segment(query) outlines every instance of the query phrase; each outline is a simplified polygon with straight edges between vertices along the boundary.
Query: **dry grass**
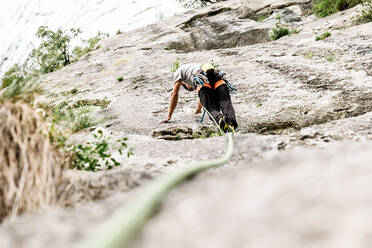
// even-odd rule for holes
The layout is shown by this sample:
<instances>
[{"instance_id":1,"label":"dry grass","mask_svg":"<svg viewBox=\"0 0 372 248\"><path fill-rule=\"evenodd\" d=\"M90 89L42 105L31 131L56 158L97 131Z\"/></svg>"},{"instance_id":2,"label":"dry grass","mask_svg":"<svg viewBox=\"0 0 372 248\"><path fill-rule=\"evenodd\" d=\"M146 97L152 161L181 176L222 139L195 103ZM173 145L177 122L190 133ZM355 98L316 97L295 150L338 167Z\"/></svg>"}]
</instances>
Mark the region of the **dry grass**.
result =
<instances>
[{"instance_id":1,"label":"dry grass","mask_svg":"<svg viewBox=\"0 0 372 248\"><path fill-rule=\"evenodd\" d=\"M0 221L9 216L14 216L22 213L35 211L56 202L56 190L61 178L63 167L63 161L49 141L48 128L46 124L39 115L31 108L26 105L7 102L0 102L0 209Z\"/></svg>"}]
</instances>

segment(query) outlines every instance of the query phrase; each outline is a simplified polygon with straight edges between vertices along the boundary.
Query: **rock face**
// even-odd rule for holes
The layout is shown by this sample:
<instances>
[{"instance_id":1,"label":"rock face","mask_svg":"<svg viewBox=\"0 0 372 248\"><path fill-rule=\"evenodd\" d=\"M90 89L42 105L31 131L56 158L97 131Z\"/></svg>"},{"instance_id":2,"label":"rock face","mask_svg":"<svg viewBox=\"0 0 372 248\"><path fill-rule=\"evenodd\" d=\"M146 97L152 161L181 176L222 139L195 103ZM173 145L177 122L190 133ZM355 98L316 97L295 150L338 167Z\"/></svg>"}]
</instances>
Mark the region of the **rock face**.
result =
<instances>
[{"instance_id":1,"label":"rock face","mask_svg":"<svg viewBox=\"0 0 372 248\"><path fill-rule=\"evenodd\" d=\"M51 239L59 247L72 246L89 237L91 231L130 197L135 197L137 191L132 189L186 162L220 156L226 147L224 137L200 138L214 136L210 129L214 124L206 119L203 124L195 122L201 117L194 114L197 99L194 92L181 91L178 104L170 124L158 124L167 114L172 86L172 66L178 63L201 62L212 60L228 73L227 77L239 90L232 98L241 130L234 138L236 150L228 165L201 175L173 192L165 203L163 209L150 223L135 243L133 247L254 247L265 246L294 247L305 246L338 247L356 241L359 248L370 244L371 229L367 220L372 216L366 209L370 208L369 184L372 136L372 23L354 25L353 20L358 14L359 6L322 19L309 15L311 1L223 1L223 2L175 16L153 25L120 35L101 44L101 49L88 54L79 61L43 78L44 95L38 100L53 104L66 101L72 104L82 100L108 99L110 104L95 114L110 120L102 124L115 137L129 136L129 142L134 148L135 155L126 165L114 171L95 174L74 172L68 173L65 179L75 184L65 196L73 210L55 209L29 217L33 223L40 223L37 232L25 217L0 227L1 247L28 247L25 243L47 248ZM281 25L301 32L270 41L269 32L277 23L277 14L281 15ZM89 139L89 129L71 136L77 140ZM315 41L315 37L327 31L332 35L324 40ZM90 205L76 206L87 201L96 201ZM59 94L77 89L73 94ZM58 222L55 229L48 228ZM116 81L121 75L123 82Z\"/></svg>"}]
</instances>

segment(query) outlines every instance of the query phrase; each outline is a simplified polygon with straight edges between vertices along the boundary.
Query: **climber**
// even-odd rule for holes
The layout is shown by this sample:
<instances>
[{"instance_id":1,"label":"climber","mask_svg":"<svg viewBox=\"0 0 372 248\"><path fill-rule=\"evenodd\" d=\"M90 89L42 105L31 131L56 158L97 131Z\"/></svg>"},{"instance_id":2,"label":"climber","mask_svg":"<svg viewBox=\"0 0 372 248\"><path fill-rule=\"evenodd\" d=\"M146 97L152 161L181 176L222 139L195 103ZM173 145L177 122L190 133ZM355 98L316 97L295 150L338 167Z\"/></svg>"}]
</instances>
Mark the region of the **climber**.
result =
<instances>
[{"instance_id":1,"label":"climber","mask_svg":"<svg viewBox=\"0 0 372 248\"><path fill-rule=\"evenodd\" d=\"M228 83L223 77L223 74L210 63L199 64L190 63L181 66L174 74L174 85L171 97L169 109L167 118L162 121L163 124L169 122L176 107L178 100L178 93L181 86L187 90L192 91L196 89L199 97L197 110L196 110L195 114L201 113L202 106L206 109L222 130L226 132L235 130L238 126L235 115L235 111L231 102L230 91L235 91L235 88Z\"/></svg>"}]
</instances>

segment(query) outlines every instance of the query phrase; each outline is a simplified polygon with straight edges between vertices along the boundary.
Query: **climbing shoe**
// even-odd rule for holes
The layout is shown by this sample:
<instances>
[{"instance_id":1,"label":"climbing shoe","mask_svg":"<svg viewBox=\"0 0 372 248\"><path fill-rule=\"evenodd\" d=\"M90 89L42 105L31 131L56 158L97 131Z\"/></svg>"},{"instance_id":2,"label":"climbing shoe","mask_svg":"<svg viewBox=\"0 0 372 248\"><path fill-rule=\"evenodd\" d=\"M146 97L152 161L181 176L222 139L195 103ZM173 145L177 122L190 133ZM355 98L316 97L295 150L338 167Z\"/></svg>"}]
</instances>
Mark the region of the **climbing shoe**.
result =
<instances>
[{"instance_id":1,"label":"climbing shoe","mask_svg":"<svg viewBox=\"0 0 372 248\"><path fill-rule=\"evenodd\" d=\"M226 124L225 127L224 132L227 133L228 132L235 133L235 129L234 126L230 125L231 124Z\"/></svg>"},{"instance_id":2,"label":"climbing shoe","mask_svg":"<svg viewBox=\"0 0 372 248\"><path fill-rule=\"evenodd\" d=\"M221 130L224 131L225 131L225 127L227 124L225 121L225 119L222 115L218 120L218 124Z\"/></svg>"},{"instance_id":3,"label":"climbing shoe","mask_svg":"<svg viewBox=\"0 0 372 248\"><path fill-rule=\"evenodd\" d=\"M223 116L219 118L218 123L221 130L226 133L229 132L230 132L234 133L235 131L235 130L234 126L227 123L226 122L224 117Z\"/></svg>"}]
</instances>

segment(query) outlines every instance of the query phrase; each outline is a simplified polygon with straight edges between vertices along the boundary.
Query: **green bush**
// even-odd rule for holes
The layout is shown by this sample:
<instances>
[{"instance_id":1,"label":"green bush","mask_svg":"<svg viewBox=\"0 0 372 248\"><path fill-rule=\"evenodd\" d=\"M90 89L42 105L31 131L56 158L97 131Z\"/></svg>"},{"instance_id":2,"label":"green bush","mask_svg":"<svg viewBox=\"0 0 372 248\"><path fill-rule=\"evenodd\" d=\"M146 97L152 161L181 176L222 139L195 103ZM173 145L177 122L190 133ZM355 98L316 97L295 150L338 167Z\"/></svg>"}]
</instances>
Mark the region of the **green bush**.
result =
<instances>
[{"instance_id":1,"label":"green bush","mask_svg":"<svg viewBox=\"0 0 372 248\"><path fill-rule=\"evenodd\" d=\"M36 78L28 81L17 78L13 80L12 79L12 83L4 89L4 90L0 96L0 99L5 99L10 100L14 102L21 101L25 103L33 105L34 101L36 95L41 93L40 83L38 79Z\"/></svg>"},{"instance_id":2,"label":"green bush","mask_svg":"<svg viewBox=\"0 0 372 248\"><path fill-rule=\"evenodd\" d=\"M118 82L122 82L124 80L122 76L119 76L117 79Z\"/></svg>"},{"instance_id":3,"label":"green bush","mask_svg":"<svg viewBox=\"0 0 372 248\"><path fill-rule=\"evenodd\" d=\"M171 72L175 72L180 66L180 58L177 58L174 62L171 68Z\"/></svg>"},{"instance_id":4,"label":"green bush","mask_svg":"<svg viewBox=\"0 0 372 248\"><path fill-rule=\"evenodd\" d=\"M110 137L104 137L102 130L98 130L97 134L93 134L94 141L90 143L84 144L77 144L72 147L71 152L73 153L71 167L79 170L96 171L105 169L109 170L120 165L120 164L112 155L111 151L118 151L120 155L123 155L123 150L127 148L127 157L133 156L133 149L128 147L127 143L127 138L125 138L118 140L112 145L109 144Z\"/></svg>"},{"instance_id":5,"label":"green bush","mask_svg":"<svg viewBox=\"0 0 372 248\"><path fill-rule=\"evenodd\" d=\"M351 8L363 2L365 0L316 0L313 8L313 12L319 17L325 17L334 13L345 10L349 8Z\"/></svg>"},{"instance_id":6,"label":"green bush","mask_svg":"<svg viewBox=\"0 0 372 248\"><path fill-rule=\"evenodd\" d=\"M90 52L99 48L99 47L97 44L102 40L110 36L106 33L104 33L98 32L97 35L87 40L85 40L82 42L86 45L82 47L78 46L73 49L73 54L76 60L86 54ZM106 51L108 51L111 49L107 48Z\"/></svg>"},{"instance_id":7,"label":"green bush","mask_svg":"<svg viewBox=\"0 0 372 248\"><path fill-rule=\"evenodd\" d=\"M302 31L297 29L296 29L293 29L289 30L289 32L290 36L292 34L298 34Z\"/></svg>"},{"instance_id":8,"label":"green bush","mask_svg":"<svg viewBox=\"0 0 372 248\"><path fill-rule=\"evenodd\" d=\"M362 5L362 9L360 15L358 19L359 22L363 23L372 22L372 0L365 0Z\"/></svg>"},{"instance_id":9,"label":"green bush","mask_svg":"<svg viewBox=\"0 0 372 248\"><path fill-rule=\"evenodd\" d=\"M52 72L58 69L63 66L70 64L74 56L72 52L71 44L71 40L76 37L81 33L81 29L70 29L70 32L65 32L60 29L56 31L48 30L46 26L40 26L36 34L37 38L41 39L42 42L38 48L33 50L29 58L30 63L37 69L42 73L47 73Z\"/></svg>"},{"instance_id":10,"label":"green bush","mask_svg":"<svg viewBox=\"0 0 372 248\"><path fill-rule=\"evenodd\" d=\"M330 32L326 32L320 35L321 36L316 36L315 40L317 41L326 39L326 38L331 36L331 33Z\"/></svg>"},{"instance_id":11,"label":"green bush","mask_svg":"<svg viewBox=\"0 0 372 248\"><path fill-rule=\"evenodd\" d=\"M2 79L2 83L1 88L4 88L9 86L13 84L14 83L19 83L25 81L26 77L24 70L18 64L14 64L7 72L6 71L3 78Z\"/></svg>"},{"instance_id":12,"label":"green bush","mask_svg":"<svg viewBox=\"0 0 372 248\"><path fill-rule=\"evenodd\" d=\"M71 44L72 39L77 37L82 31L79 29L72 29L68 32L60 29L56 31L48 30L48 26L40 26L37 31L36 36L37 38L41 39L41 43L39 47L33 50L29 55L24 64L20 65L16 64L13 66L6 72L1 80L1 88L10 87L12 92L10 95L18 95L22 93L22 90L28 81L35 80L40 74L52 72L64 66L73 62L83 55L97 48L97 43L102 39L108 36L107 34L99 33L94 37L83 42L85 46L72 49Z\"/></svg>"},{"instance_id":13,"label":"green bush","mask_svg":"<svg viewBox=\"0 0 372 248\"><path fill-rule=\"evenodd\" d=\"M255 19L257 22L261 22L268 18L270 15L269 13L265 13L263 14L262 14L256 17Z\"/></svg>"},{"instance_id":14,"label":"green bush","mask_svg":"<svg viewBox=\"0 0 372 248\"><path fill-rule=\"evenodd\" d=\"M272 40L276 40L282 37L290 34L290 33L289 29L280 27L276 28L273 28L271 33L270 34L270 39Z\"/></svg>"},{"instance_id":15,"label":"green bush","mask_svg":"<svg viewBox=\"0 0 372 248\"><path fill-rule=\"evenodd\" d=\"M86 128L94 126L102 122L102 120L96 120L91 117L91 113L92 111L91 106L85 106L73 108L65 103L61 103L52 109L46 111L51 112L50 119L52 123L57 123L64 122L68 123L71 130L77 132Z\"/></svg>"},{"instance_id":16,"label":"green bush","mask_svg":"<svg viewBox=\"0 0 372 248\"><path fill-rule=\"evenodd\" d=\"M86 128L94 126L98 124L98 122L91 117L90 114L87 113L83 114L77 115L74 117L75 119L71 127L71 129L75 132L77 132Z\"/></svg>"}]
</instances>

